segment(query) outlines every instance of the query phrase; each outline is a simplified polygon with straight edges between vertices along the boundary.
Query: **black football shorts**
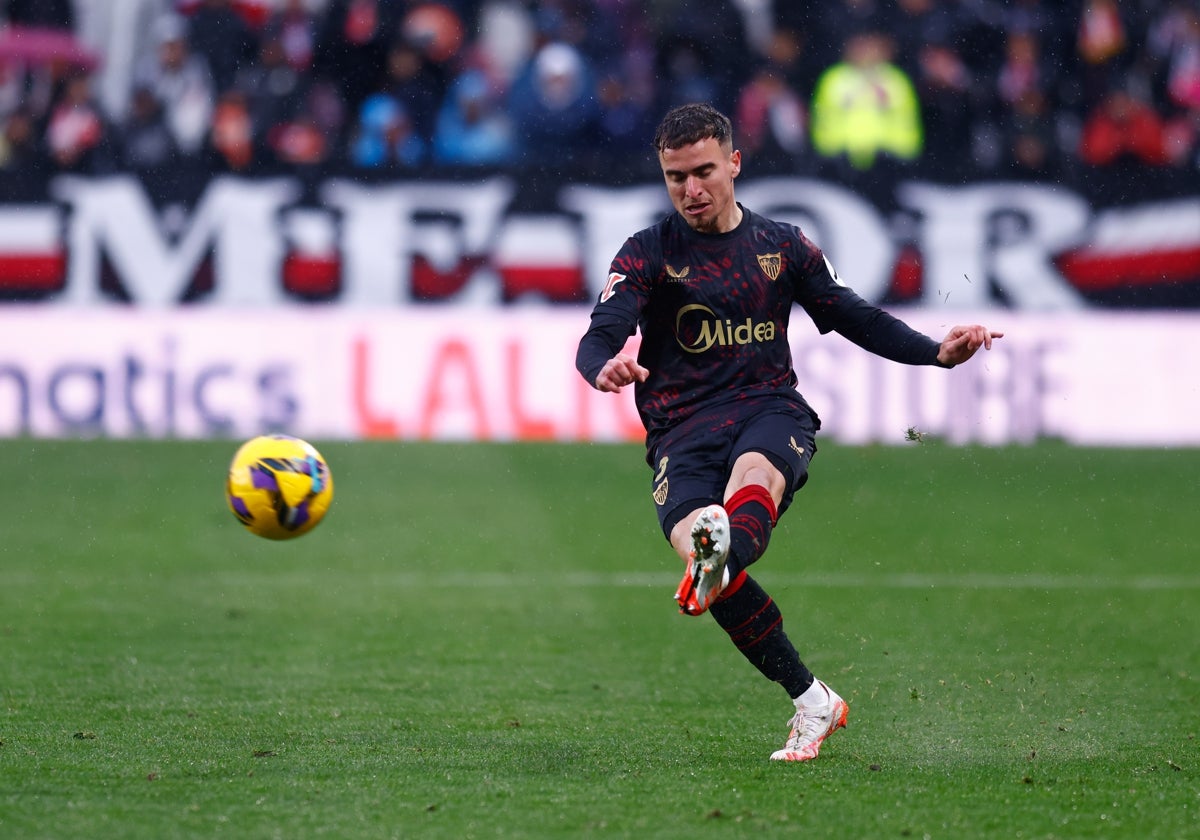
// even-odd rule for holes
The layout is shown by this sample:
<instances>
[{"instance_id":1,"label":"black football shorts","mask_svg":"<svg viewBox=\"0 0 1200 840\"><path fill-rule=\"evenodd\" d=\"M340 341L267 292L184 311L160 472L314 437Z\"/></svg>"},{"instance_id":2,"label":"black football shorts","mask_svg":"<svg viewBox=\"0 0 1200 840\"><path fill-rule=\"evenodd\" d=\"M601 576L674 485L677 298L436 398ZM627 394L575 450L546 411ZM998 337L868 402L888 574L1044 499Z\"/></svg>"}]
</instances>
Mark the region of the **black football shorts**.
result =
<instances>
[{"instance_id":1,"label":"black football shorts","mask_svg":"<svg viewBox=\"0 0 1200 840\"><path fill-rule=\"evenodd\" d=\"M741 411L735 405L718 420L709 416L690 419L658 438L646 456L652 470L652 495L662 529L668 540L675 525L693 511L713 503L721 503L733 464L745 452L763 453L785 476L787 487L778 510L780 514L788 507L795 492L807 483L809 462L816 451L815 434L819 424L812 412L802 405L780 402L764 409L761 405Z\"/></svg>"}]
</instances>

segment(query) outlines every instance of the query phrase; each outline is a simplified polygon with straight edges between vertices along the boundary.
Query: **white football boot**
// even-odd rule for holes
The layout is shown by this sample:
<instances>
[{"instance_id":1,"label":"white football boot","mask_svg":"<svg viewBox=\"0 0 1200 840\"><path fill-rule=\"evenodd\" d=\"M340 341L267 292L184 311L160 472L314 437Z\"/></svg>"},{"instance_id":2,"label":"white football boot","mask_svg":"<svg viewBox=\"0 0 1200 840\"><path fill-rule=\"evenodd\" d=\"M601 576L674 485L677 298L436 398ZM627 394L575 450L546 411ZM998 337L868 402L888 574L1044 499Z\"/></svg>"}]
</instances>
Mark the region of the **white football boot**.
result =
<instances>
[{"instance_id":1,"label":"white football boot","mask_svg":"<svg viewBox=\"0 0 1200 840\"><path fill-rule=\"evenodd\" d=\"M804 761L816 758L823 741L836 730L846 726L848 715L848 704L836 693L818 679L817 683L827 696L827 702L819 705L802 705L797 703L796 712L789 722L791 730L784 747L770 755L771 760L792 761Z\"/></svg>"}]
</instances>

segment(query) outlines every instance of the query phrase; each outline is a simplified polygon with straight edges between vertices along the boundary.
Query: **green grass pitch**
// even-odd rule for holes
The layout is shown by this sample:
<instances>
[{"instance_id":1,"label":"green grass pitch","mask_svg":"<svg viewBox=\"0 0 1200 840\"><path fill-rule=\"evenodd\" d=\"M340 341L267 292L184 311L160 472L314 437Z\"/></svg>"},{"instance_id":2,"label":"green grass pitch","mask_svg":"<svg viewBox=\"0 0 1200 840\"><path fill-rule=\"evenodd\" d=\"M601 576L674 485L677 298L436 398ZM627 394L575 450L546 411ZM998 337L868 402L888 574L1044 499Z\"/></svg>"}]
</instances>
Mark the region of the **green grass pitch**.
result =
<instances>
[{"instance_id":1,"label":"green grass pitch","mask_svg":"<svg viewBox=\"0 0 1200 840\"><path fill-rule=\"evenodd\" d=\"M755 574L783 607L787 629L809 665L851 703L849 728L828 740L818 761L792 766L767 761L785 736L790 707L781 689L760 679L711 620L679 616L671 597L681 572L653 517L640 446L318 443L333 468L337 494L325 523L296 542L272 543L248 535L225 509L221 487L234 442L6 441L0 442L0 830L2 838L470 838L501 837L1178 838L1200 836L1200 541L1197 537L1199 451L1090 451L1053 444L992 449L921 443L855 449L822 443L809 484L784 518Z\"/></svg>"}]
</instances>

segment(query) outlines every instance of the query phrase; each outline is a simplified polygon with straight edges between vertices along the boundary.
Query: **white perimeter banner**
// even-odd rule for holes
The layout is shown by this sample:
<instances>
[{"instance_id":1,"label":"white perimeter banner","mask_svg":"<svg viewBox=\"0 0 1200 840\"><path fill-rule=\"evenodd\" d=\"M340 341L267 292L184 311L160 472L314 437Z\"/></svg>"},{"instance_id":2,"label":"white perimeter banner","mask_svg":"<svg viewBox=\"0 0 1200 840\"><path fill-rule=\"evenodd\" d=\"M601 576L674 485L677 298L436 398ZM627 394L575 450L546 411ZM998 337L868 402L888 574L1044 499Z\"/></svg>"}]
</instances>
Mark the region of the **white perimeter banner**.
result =
<instances>
[{"instance_id":1,"label":"white perimeter banner","mask_svg":"<svg viewBox=\"0 0 1200 840\"><path fill-rule=\"evenodd\" d=\"M0 309L0 437L244 438L266 431L282 431L315 439L639 441L643 438L629 388L622 395L600 394L585 384L573 368L576 345L587 325L590 307L454 307L366 312L344 307L272 307L244 310L7 306ZM1007 333L990 351L951 371L903 366L872 356L836 335L820 336L797 309L790 337L801 391L823 419L822 437L846 443L902 443L911 430L952 443L1008 444L1053 438L1085 446L1200 446L1200 315L979 312L953 314L953 322L925 309L893 312L938 339L955 323L981 322Z\"/></svg>"}]
</instances>

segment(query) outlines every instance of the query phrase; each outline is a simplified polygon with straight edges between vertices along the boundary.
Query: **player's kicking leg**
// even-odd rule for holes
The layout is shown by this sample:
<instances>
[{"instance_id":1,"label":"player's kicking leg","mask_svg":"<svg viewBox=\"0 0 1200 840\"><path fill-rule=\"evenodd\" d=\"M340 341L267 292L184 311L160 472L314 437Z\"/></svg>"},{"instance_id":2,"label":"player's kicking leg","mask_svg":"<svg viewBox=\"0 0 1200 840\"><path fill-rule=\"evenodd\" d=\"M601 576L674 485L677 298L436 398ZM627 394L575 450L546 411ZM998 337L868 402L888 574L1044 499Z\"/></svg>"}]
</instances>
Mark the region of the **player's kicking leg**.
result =
<instances>
[{"instance_id":1,"label":"player's kicking leg","mask_svg":"<svg viewBox=\"0 0 1200 840\"><path fill-rule=\"evenodd\" d=\"M686 571L675 595L681 612L690 615L699 615L706 611L717 598L726 584L725 575L730 543L730 529L728 515L721 505L713 504L701 510L690 530L692 546Z\"/></svg>"}]
</instances>

